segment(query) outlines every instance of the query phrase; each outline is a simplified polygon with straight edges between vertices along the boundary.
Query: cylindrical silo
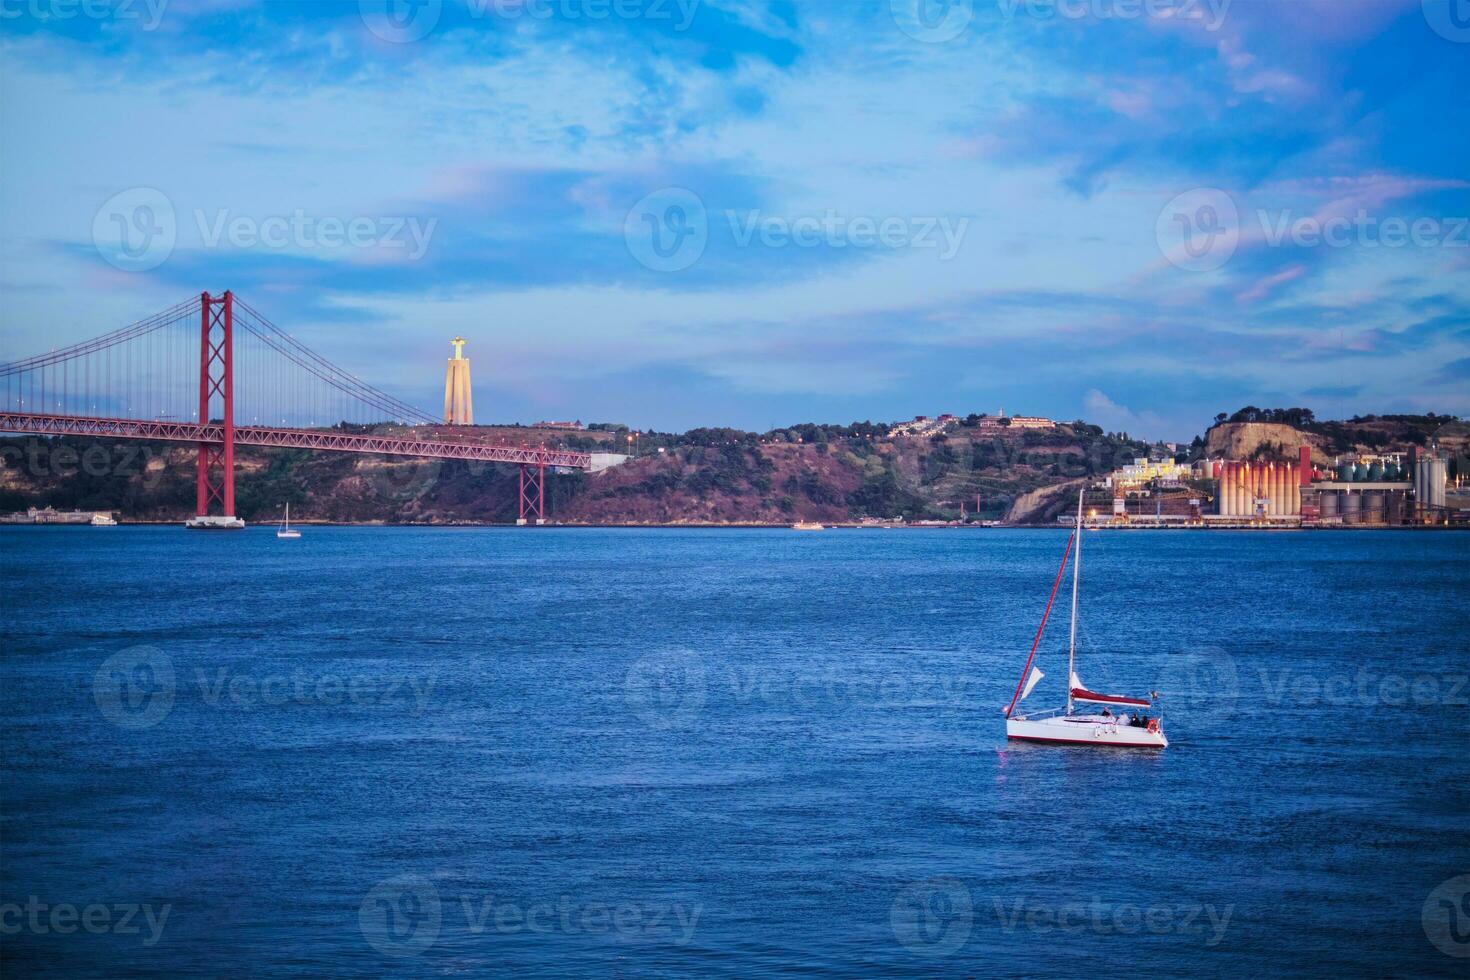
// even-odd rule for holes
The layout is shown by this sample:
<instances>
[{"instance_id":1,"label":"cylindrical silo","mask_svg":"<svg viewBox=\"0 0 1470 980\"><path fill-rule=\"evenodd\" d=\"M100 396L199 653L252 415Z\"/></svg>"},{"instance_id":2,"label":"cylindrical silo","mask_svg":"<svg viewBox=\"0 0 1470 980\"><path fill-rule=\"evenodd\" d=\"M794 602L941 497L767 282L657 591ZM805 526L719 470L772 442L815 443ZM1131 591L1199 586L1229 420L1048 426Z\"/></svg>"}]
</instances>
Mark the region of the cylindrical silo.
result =
<instances>
[{"instance_id":1,"label":"cylindrical silo","mask_svg":"<svg viewBox=\"0 0 1470 980\"><path fill-rule=\"evenodd\" d=\"M1429 484L1431 504L1435 507L1441 509L1445 508L1446 504L1447 472L1447 461L1441 458L1428 459L1429 469Z\"/></svg>"},{"instance_id":2,"label":"cylindrical silo","mask_svg":"<svg viewBox=\"0 0 1470 980\"><path fill-rule=\"evenodd\" d=\"M1364 524L1382 524L1385 520L1385 506L1384 495L1382 491L1370 491L1365 494L1363 520Z\"/></svg>"},{"instance_id":3,"label":"cylindrical silo","mask_svg":"<svg viewBox=\"0 0 1470 980\"><path fill-rule=\"evenodd\" d=\"M1345 491L1341 500L1342 510L1342 523L1352 525L1358 525L1361 521L1361 493L1353 491Z\"/></svg>"},{"instance_id":4,"label":"cylindrical silo","mask_svg":"<svg viewBox=\"0 0 1470 980\"><path fill-rule=\"evenodd\" d=\"M1325 490L1320 492L1319 497L1320 516L1324 519L1335 518L1339 515L1339 505L1340 495L1338 491Z\"/></svg>"},{"instance_id":5,"label":"cylindrical silo","mask_svg":"<svg viewBox=\"0 0 1470 980\"><path fill-rule=\"evenodd\" d=\"M1397 490L1386 493L1384 521L1391 525L1398 525L1403 523L1403 509L1404 495L1402 491Z\"/></svg>"}]
</instances>

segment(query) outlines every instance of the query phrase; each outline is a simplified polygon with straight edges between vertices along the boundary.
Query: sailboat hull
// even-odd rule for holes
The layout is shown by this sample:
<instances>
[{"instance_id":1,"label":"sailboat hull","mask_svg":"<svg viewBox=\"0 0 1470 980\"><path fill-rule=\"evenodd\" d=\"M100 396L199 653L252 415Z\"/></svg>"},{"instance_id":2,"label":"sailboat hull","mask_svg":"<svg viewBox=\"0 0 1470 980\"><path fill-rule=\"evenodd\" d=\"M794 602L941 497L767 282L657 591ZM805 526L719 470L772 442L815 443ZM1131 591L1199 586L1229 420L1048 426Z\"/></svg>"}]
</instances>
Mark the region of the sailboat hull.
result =
<instances>
[{"instance_id":1,"label":"sailboat hull","mask_svg":"<svg viewBox=\"0 0 1470 980\"><path fill-rule=\"evenodd\" d=\"M1117 719L1091 715L1073 715L1037 719L1013 718L1006 721L1007 738L1011 740L1070 745L1087 745L1124 748L1161 749L1167 747L1168 741L1162 730L1152 731L1145 727L1134 727Z\"/></svg>"}]
</instances>

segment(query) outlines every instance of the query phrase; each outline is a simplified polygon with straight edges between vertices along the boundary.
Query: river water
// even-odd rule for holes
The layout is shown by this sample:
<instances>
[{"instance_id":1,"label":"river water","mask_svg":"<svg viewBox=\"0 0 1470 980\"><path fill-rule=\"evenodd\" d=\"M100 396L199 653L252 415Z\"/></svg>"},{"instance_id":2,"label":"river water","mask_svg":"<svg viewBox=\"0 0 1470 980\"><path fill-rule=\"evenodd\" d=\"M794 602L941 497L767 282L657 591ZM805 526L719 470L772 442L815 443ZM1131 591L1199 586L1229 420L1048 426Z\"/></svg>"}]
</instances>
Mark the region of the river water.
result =
<instances>
[{"instance_id":1,"label":"river water","mask_svg":"<svg viewBox=\"0 0 1470 980\"><path fill-rule=\"evenodd\" d=\"M1055 975L1096 969L1140 975L1464 975L1470 950L1470 658L1470 535L1446 533L1089 533L1084 540L1079 674L1094 689L1159 693L1171 747L1160 753L1007 745L1001 720L1063 552L1063 532L305 528L301 541L279 542L268 527L212 536L168 528L7 528L0 535L5 632L0 672L4 741L0 813L0 942L6 975L609 975L646 976ZM1027 704L1056 704L1065 672L1066 592L1037 657L1046 677Z\"/></svg>"}]
</instances>

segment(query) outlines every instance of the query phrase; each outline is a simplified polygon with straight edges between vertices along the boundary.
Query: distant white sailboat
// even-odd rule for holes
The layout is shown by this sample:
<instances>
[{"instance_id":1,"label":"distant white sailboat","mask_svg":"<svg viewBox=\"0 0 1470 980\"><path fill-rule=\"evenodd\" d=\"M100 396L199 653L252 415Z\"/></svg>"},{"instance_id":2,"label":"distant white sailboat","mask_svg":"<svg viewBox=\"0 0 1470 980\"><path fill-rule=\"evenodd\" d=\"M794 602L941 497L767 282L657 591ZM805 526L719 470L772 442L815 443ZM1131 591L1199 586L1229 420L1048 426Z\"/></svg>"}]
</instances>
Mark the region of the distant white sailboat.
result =
<instances>
[{"instance_id":1,"label":"distant white sailboat","mask_svg":"<svg viewBox=\"0 0 1470 980\"><path fill-rule=\"evenodd\" d=\"M302 537L300 531L290 528L289 523L289 502L285 506L285 512L283 522L276 532L276 536L283 539L288 538L293 539Z\"/></svg>"},{"instance_id":2,"label":"distant white sailboat","mask_svg":"<svg viewBox=\"0 0 1470 980\"><path fill-rule=\"evenodd\" d=\"M1079 492L1077 520L1021 678L1010 705L1005 709L1007 739L1058 744L1081 744L1133 748L1165 748L1168 744L1159 717L1150 718L1142 713L1152 707L1151 699L1097 693L1087 689L1076 673L1076 646L1083 494ZM1068 693L1065 706L1036 713L1018 714L1015 710L1044 676L1033 662L1069 556L1073 559L1073 581L1068 670ZM1099 714L1077 713L1074 708L1077 702L1104 706ZM1127 708L1141 709L1128 713Z\"/></svg>"}]
</instances>

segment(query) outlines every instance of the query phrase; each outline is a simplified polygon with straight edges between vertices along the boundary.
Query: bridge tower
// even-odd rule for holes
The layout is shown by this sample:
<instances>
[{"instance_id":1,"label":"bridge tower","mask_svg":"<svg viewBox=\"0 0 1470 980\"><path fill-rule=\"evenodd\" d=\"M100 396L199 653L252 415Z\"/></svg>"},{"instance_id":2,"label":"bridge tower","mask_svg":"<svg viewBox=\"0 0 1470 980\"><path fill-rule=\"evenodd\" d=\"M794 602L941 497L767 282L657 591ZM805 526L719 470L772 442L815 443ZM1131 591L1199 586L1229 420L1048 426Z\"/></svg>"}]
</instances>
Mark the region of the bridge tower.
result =
<instances>
[{"instance_id":1,"label":"bridge tower","mask_svg":"<svg viewBox=\"0 0 1470 980\"><path fill-rule=\"evenodd\" d=\"M536 525L545 525L545 475L546 467L544 463L536 464L520 464L519 469L519 516L516 524L523 526L533 520Z\"/></svg>"},{"instance_id":2,"label":"bridge tower","mask_svg":"<svg viewBox=\"0 0 1470 980\"><path fill-rule=\"evenodd\" d=\"M234 459L233 324L233 293L227 290L222 297L213 298L207 291L201 297L200 375L198 424L207 427L211 421L211 404L215 395L219 395L222 405L220 442L199 442L196 477L196 516L185 524L191 529L240 529L245 523L235 516ZM210 515L211 507L218 502L219 514Z\"/></svg>"}]
</instances>

